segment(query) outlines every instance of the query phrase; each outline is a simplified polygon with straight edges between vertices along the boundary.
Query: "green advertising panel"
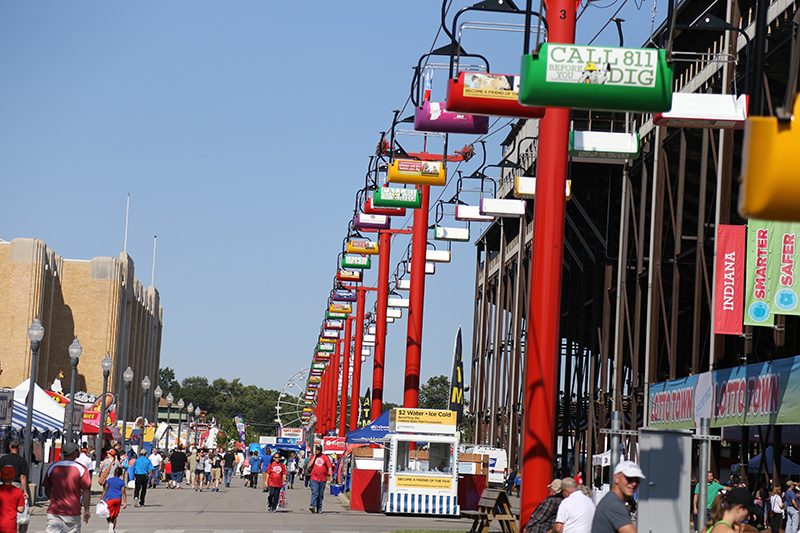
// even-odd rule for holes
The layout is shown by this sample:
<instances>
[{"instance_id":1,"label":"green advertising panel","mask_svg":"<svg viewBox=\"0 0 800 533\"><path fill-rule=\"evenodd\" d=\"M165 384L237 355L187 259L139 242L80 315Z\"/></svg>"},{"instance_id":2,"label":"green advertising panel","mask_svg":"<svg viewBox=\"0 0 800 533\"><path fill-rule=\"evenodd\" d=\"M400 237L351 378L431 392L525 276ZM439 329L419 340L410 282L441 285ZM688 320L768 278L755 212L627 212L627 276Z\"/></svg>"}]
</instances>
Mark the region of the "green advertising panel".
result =
<instances>
[{"instance_id":1,"label":"green advertising panel","mask_svg":"<svg viewBox=\"0 0 800 533\"><path fill-rule=\"evenodd\" d=\"M334 352L335 343L320 343L322 344L318 344L316 352Z\"/></svg>"},{"instance_id":2,"label":"green advertising panel","mask_svg":"<svg viewBox=\"0 0 800 533\"><path fill-rule=\"evenodd\" d=\"M775 314L792 315L800 315L800 306L798 306L798 285L795 270L796 261L800 258L797 253L796 240L800 224L793 222L777 222L773 222L772 237L770 241L770 253L769 266L771 274L768 278L768 292L771 296L771 308Z\"/></svg>"},{"instance_id":3,"label":"green advertising panel","mask_svg":"<svg viewBox=\"0 0 800 533\"><path fill-rule=\"evenodd\" d=\"M551 43L543 43L539 51L522 57L521 81L519 95L519 102L528 106L640 112L651 113L671 110L673 69L672 63L667 61L665 50L588 46Z\"/></svg>"},{"instance_id":4,"label":"green advertising panel","mask_svg":"<svg viewBox=\"0 0 800 533\"><path fill-rule=\"evenodd\" d=\"M330 312L330 311L326 313L326 318L329 319L347 319L349 315L346 313L334 312Z\"/></svg>"},{"instance_id":5,"label":"green advertising panel","mask_svg":"<svg viewBox=\"0 0 800 533\"><path fill-rule=\"evenodd\" d=\"M770 291L771 285L769 279L773 274L772 258L770 252L771 242L775 237L773 230L774 222L751 219L748 221L747 238L747 251L745 285L745 308L743 324L754 326L774 326L774 313Z\"/></svg>"},{"instance_id":6,"label":"green advertising panel","mask_svg":"<svg viewBox=\"0 0 800 533\"><path fill-rule=\"evenodd\" d=\"M348 268L369 269L371 265L370 257L366 256L356 255L345 255L342 259L342 268Z\"/></svg>"},{"instance_id":7,"label":"green advertising panel","mask_svg":"<svg viewBox=\"0 0 800 533\"><path fill-rule=\"evenodd\" d=\"M422 198L419 189L413 188L379 187L375 191L372 204L376 207L398 207L415 209L420 207Z\"/></svg>"}]
</instances>

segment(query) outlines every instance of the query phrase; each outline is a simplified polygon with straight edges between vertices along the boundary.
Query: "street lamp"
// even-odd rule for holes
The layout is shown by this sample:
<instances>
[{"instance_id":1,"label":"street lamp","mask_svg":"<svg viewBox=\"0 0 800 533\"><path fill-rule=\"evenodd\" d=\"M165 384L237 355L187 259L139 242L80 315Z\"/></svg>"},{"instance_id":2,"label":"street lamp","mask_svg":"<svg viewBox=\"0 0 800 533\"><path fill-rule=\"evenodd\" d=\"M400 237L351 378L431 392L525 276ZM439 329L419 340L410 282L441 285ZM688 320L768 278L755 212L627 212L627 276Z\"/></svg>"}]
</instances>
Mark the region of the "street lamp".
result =
<instances>
[{"instance_id":1,"label":"street lamp","mask_svg":"<svg viewBox=\"0 0 800 533\"><path fill-rule=\"evenodd\" d=\"M199 419L200 415L202 412L199 406L198 406L195 411L195 446L198 447L199 443Z\"/></svg>"},{"instance_id":2,"label":"street lamp","mask_svg":"<svg viewBox=\"0 0 800 533\"><path fill-rule=\"evenodd\" d=\"M141 386L143 391L142 405L140 434L139 451L143 448L144 441L145 421L145 407L147 396L149 390L151 385L151 381L147 375L141 382Z\"/></svg>"},{"instance_id":3,"label":"street lamp","mask_svg":"<svg viewBox=\"0 0 800 533\"><path fill-rule=\"evenodd\" d=\"M113 362L109 354L107 353L101 362L101 365L103 377L103 385L100 408L100 420L98 434L95 445L96 453L96 471L100 473L101 453L103 439L103 435L105 427L105 405L107 390L108 377L113 366Z\"/></svg>"},{"instance_id":4,"label":"street lamp","mask_svg":"<svg viewBox=\"0 0 800 533\"><path fill-rule=\"evenodd\" d=\"M34 406L35 375L38 369L38 364L37 360L40 343L43 338L44 333L44 329L39 319L37 317L28 329L28 334L32 353L31 362L31 369L29 379L29 389L27 406L26 427L24 438L25 445L24 454L28 465L31 465L33 441L32 440L32 418ZM27 491L27 487L22 488Z\"/></svg>"},{"instance_id":5,"label":"street lamp","mask_svg":"<svg viewBox=\"0 0 800 533\"><path fill-rule=\"evenodd\" d=\"M154 426L157 432L159 424L159 406L160 400L163 394L161 387L157 385L153 393L155 400L155 409L154 422L155 420ZM158 446L158 442L156 442L155 445Z\"/></svg>"},{"instance_id":6,"label":"street lamp","mask_svg":"<svg viewBox=\"0 0 800 533\"><path fill-rule=\"evenodd\" d=\"M171 421L170 417L171 407L174 398L171 392L167 394L166 400L168 404L167 417L167 423L166 434L165 447L168 454L169 452L169 441L171 429Z\"/></svg>"},{"instance_id":7,"label":"street lamp","mask_svg":"<svg viewBox=\"0 0 800 533\"><path fill-rule=\"evenodd\" d=\"M191 427L190 418L192 416L194 409L194 405L190 402L188 406L187 407L187 451L190 446L191 443L190 438L190 431Z\"/></svg>"},{"instance_id":8,"label":"street lamp","mask_svg":"<svg viewBox=\"0 0 800 533\"><path fill-rule=\"evenodd\" d=\"M73 442L73 422L75 403L75 395L77 371L77 366L83 349L76 336L69 348L68 348L72 369L70 392L70 399L68 425L67 428L68 442Z\"/></svg>"},{"instance_id":9,"label":"street lamp","mask_svg":"<svg viewBox=\"0 0 800 533\"><path fill-rule=\"evenodd\" d=\"M129 389L134 376L134 374L129 365L123 374L123 379L125 388L122 412L122 425L123 451L128 452L128 446L126 426L126 419L128 408Z\"/></svg>"},{"instance_id":10,"label":"street lamp","mask_svg":"<svg viewBox=\"0 0 800 533\"><path fill-rule=\"evenodd\" d=\"M180 450L180 443L182 424L182 411L185 405L185 404L182 398L176 404L178 408L179 416L179 423L177 435L176 446Z\"/></svg>"}]
</instances>

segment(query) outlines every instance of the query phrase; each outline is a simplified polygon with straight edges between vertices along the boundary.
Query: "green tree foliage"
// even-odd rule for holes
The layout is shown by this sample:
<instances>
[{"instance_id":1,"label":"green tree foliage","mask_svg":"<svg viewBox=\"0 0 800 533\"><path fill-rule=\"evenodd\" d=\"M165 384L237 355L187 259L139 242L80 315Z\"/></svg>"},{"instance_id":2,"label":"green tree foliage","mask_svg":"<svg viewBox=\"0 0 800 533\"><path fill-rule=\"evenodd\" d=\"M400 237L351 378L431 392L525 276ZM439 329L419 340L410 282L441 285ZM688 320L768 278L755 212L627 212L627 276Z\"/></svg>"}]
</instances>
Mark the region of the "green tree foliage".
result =
<instances>
[{"instance_id":1,"label":"green tree foliage","mask_svg":"<svg viewBox=\"0 0 800 533\"><path fill-rule=\"evenodd\" d=\"M247 427L246 432L247 443L254 441L256 435L276 435L277 431L277 404L279 392L274 390L268 390L252 385L244 386L238 378L231 381L219 378L210 383L207 378L199 376L186 377L179 385L174 377L174 372L171 368L160 369L160 383L165 394L176 389L165 389L165 383L173 383L179 392L172 394L177 398L182 398L187 406L190 403L206 412L206 419L210 421L212 417L216 419L224 435L222 443L232 440L239 441L239 436L232 418L241 414Z\"/></svg>"},{"instance_id":2,"label":"green tree foliage","mask_svg":"<svg viewBox=\"0 0 800 533\"><path fill-rule=\"evenodd\" d=\"M419 398L418 407L428 409L447 409L448 405L450 387L449 378L443 375L431 377L419 390Z\"/></svg>"},{"instance_id":3,"label":"green tree foliage","mask_svg":"<svg viewBox=\"0 0 800 533\"><path fill-rule=\"evenodd\" d=\"M175 398L180 398L180 393L181 385L176 379L174 369L167 367L159 370L158 383L162 390L165 397L171 392Z\"/></svg>"}]
</instances>

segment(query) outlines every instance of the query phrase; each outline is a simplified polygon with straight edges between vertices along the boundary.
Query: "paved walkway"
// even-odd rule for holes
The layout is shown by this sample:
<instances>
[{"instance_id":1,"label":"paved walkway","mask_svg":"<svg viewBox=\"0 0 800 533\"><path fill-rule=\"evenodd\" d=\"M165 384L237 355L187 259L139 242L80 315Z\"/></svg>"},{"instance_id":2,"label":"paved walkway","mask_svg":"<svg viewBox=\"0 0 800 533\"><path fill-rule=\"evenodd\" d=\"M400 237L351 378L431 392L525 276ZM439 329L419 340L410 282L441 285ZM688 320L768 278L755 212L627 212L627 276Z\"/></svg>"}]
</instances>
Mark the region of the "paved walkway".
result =
<instances>
[{"instance_id":1,"label":"paved walkway","mask_svg":"<svg viewBox=\"0 0 800 533\"><path fill-rule=\"evenodd\" d=\"M148 489L145 507L135 508L133 504L133 491L128 489L128 508L122 511L118 520L117 533L235 533L266 532L285 533L318 532L347 533L353 532L378 533L402 530L452 530L469 531L471 520L464 519L389 515L351 511L337 497L332 497L327 488L322 514L310 514L309 509L310 491L297 484L295 489L287 491L288 506L273 513L266 512L266 494L259 489L245 488L238 478L233 481L231 488L221 488L219 493L206 490L201 493L190 489L170 490L161 485L156 489ZM41 502L32 515L28 533L44 533L47 502ZM109 533L105 520L93 515L88 524L83 524L82 533ZM92 506L99 500L100 492L93 491Z\"/></svg>"}]
</instances>

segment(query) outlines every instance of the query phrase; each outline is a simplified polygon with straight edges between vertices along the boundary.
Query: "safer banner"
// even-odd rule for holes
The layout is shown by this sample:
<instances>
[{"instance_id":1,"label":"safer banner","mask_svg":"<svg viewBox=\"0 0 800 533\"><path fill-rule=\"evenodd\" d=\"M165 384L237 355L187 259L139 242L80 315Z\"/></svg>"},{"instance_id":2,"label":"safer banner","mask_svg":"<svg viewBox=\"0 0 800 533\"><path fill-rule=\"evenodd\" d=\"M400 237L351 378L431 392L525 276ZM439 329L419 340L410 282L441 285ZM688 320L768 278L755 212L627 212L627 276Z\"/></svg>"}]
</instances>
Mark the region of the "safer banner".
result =
<instances>
[{"instance_id":1,"label":"safer banner","mask_svg":"<svg viewBox=\"0 0 800 533\"><path fill-rule=\"evenodd\" d=\"M745 302L744 325L765 326L774 326L774 315L770 304L771 298L768 281L772 268L770 264L770 242L774 238L773 231L774 221L761 221L752 219L748 221L747 240L747 261L745 287Z\"/></svg>"},{"instance_id":2,"label":"safer banner","mask_svg":"<svg viewBox=\"0 0 800 533\"><path fill-rule=\"evenodd\" d=\"M797 279L794 274L796 262L799 258L795 244L800 224L792 222L773 222L773 237L770 241L770 257L769 262L770 274L768 278L768 293L772 296L771 307L775 314L792 315L800 315L800 306L798 306Z\"/></svg>"},{"instance_id":3,"label":"safer banner","mask_svg":"<svg viewBox=\"0 0 800 533\"><path fill-rule=\"evenodd\" d=\"M648 419L651 427L670 429L694 429L699 422L695 412L710 417L710 427L744 426L778 424L783 425L800 424L800 356L790 358L714 371L710 373L710 388L706 379L708 373L672 381L657 383L650 386ZM710 399L710 413L707 408Z\"/></svg>"},{"instance_id":4,"label":"safer banner","mask_svg":"<svg viewBox=\"0 0 800 533\"><path fill-rule=\"evenodd\" d=\"M745 258L746 226L720 225L718 229L715 263L715 273L714 330L716 334L725 334L740 335L742 331L744 275L745 267Z\"/></svg>"}]
</instances>

